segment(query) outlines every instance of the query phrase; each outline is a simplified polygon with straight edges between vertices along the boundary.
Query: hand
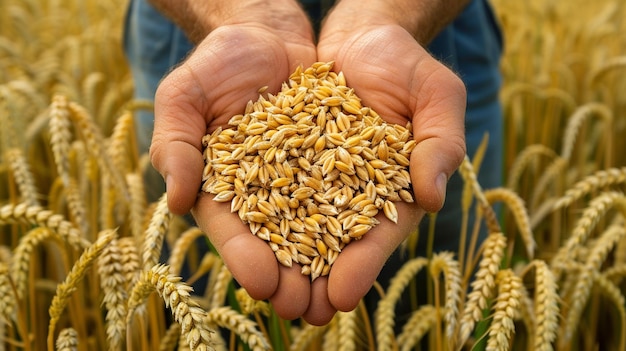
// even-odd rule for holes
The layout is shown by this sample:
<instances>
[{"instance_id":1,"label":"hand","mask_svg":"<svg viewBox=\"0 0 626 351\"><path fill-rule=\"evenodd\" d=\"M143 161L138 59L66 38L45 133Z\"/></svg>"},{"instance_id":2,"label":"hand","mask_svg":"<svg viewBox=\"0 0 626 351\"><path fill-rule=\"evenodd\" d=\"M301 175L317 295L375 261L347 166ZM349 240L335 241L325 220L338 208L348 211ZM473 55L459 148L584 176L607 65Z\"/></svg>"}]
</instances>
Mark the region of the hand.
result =
<instances>
[{"instance_id":1,"label":"hand","mask_svg":"<svg viewBox=\"0 0 626 351\"><path fill-rule=\"evenodd\" d=\"M465 154L464 119L466 98L464 86L460 79L447 68L430 56L403 27L392 23L378 23L344 27L346 22L339 11L330 15L322 31L318 47L318 57L320 61L335 60L335 70L344 72L348 84L363 101L364 105L371 107L387 121L404 125L410 120L417 145L411 154L410 173L416 201L416 205L398 204L398 209L404 208L398 217L403 221L396 227L384 219L360 241L351 244L341 253L329 275L327 291L330 303L335 308L343 311L352 310L369 289L387 258L417 225L426 211L433 212L439 210L443 205L447 180L460 164Z\"/></svg>"}]
</instances>

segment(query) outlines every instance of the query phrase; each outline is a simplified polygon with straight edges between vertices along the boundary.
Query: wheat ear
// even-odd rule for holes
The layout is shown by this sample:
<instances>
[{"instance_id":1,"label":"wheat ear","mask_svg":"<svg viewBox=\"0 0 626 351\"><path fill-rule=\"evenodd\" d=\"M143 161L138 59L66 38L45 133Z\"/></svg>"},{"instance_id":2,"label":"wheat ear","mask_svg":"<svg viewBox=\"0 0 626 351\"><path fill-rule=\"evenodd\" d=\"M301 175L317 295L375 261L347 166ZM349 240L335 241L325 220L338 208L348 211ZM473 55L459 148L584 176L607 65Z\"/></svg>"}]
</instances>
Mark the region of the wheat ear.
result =
<instances>
[{"instance_id":1,"label":"wheat ear","mask_svg":"<svg viewBox=\"0 0 626 351\"><path fill-rule=\"evenodd\" d=\"M75 329L71 328L65 328L60 332L56 342L56 351L78 351L78 334Z\"/></svg>"},{"instance_id":2,"label":"wheat ear","mask_svg":"<svg viewBox=\"0 0 626 351\"><path fill-rule=\"evenodd\" d=\"M126 179L131 199L129 209L129 218L132 236L140 240L144 231L143 220L145 214L145 210L147 206L143 177L138 173L129 173L126 175Z\"/></svg>"},{"instance_id":3,"label":"wheat ear","mask_svg":"<svg viewBox=\"0 0 626 351\"><path fill-rule=\"evenodd\" d=\"M433 305L424 305L412 313L410 318L403 327L401 332L398 336L397 341L401 351L408 351L413 350L415 346L433 327L436 324L438 311Z\"/></svg>"},{"instance_id":4,"label":"wheat ear","mask_svg":"<svg viewBox=\"0 0 626 351\"><path fill-rule=\"evenodd\" d=\"M538 156L545 156L552 160L557 158L558 156L555 151L544 145L540 144L528 145L524 150L522 150L514 161L510 169L507 179L507 188L514 190L519 183L523 172L529 163L536 161Z\"/></svg>"},{"instance_id":5,"label":"wheat ear","mask_svg":"<svg viewBox=\"0 0 626 351\"><path fill-rule=\"evenodd\" d=\"M165 335L161 339L159 345L159 351L172 351L176 350L176 346L179 344L179 340L181 332L181 325L174 321L166 331Z\"/></svg>"},{"instance_id":6,"label":"wheat ear","mask_svg":"<svg viewBox=\"0 0 626 351\"><path fill-rule=\"evenodd\" d=\"M91 155L97 160L101 170L111 179L111 184L116 190L120 197L126 203L131 199L127 189L125 180L120 171L116 169L107 152L103 149L105 145L105 140L97 126L86 109L74 102L70 102L68 105L70 119L74 122L76 130L79 130Z\"/></svg>"},{"instance_id":7,"label":"wheat ear","mask_svg":"<svg viewBox=\"0 0 626 351\"><path fill-rule=\"evenodd\" d=\"M224 301L225 301L228 290L228 286L232 279L232 274L228 269L226 265L222 265L217 276L216 280L213 285L210 298L210 305L209 305L211 309L217 308L224 305Z\"/></svg>"},{"instance_id":8,"label":"wheat ear","mask_svg":"<svg viewBox=\"0 0 626 351\"><path fill-rule=\"evenodd\" d=\"M591 102L577 108L569 119L564 133L563 144L561 152L561 157L566 160L570 159L572 154L578 132L584 121L589 117L595 114L606 122L611 122L613 118L613 114L610 108L603 103Z\"/></svg>"},{"instance_id":9,"label":"wheat ear","mask_svg":"<svg viewBox=\"0 0 626 351\"><path fill-rule=\"evenodd\" d=\"M73 226L71 222L67 221L62 215L54 213L39 206L33 206L24 203L16 205L10 204L0 207L0 225L12 224L19 223L35 225L49 228L57 233L69 244L80 250L90 246L90 242L81 236L80 231Z\"/></svg>"},{"instance_id":10,"label":"wheat ear","mask_svg":"<svg viewBox=\"0 0 626 351\"><path fill-rule=\"evenodd\" d=\"M134 121L132 113L129 111L124 111L117 119L110 138L110 146L107 150L110 158L114 166L123 174L131 173L131 163L132 159L130 159L133 150L128 146L128 140L133 132L134 131L133 126Z\"/></svg>"},{"instance_id":11,"label":"wheat ear","mask_svg":"<svg viewBox=\"0 0 626 351\"><path fill-rule=\"evenodd\" d=\"M553 210L566 207L584 196L612 185L622 184L626 183L626 167L620 168L612 168L605 170L600 170L593 174L588 176L576 183L566 191L564 195L553 204Z\"/></svg>"},{"instance_id":12,"label":"wheat ear","mask_svg":"<svg viewBox=\"0 0 626 351\"><path fill-rule=\"evenodd\" d=\"M69 184L69 161L68 157L70 149L71 133L70 129L71 125L69 114L67 97L60 95L55 95L52 100L49 111L50 120L49 124L50 128L50 143L58 174L64 185Z\"/></svg>"},{"instance_id":13,"label":"wheat ear","mask_svg":"<svg viewBox=\"0 0 626 351\"><path fill-rule=\"evenodd\" d=\"M238 335L253 351L265 350L269 350L270 346L264 335L256 329L256 323L248 319L243 315L234 310L228 306L224 306L211 309L206 313L206 323L216 325L223 328L227 328Z\"/></svg>"},{"instance_id":14,"label":"wheat ear","mask_svg":"<svg viewBox=\"0 0 626 351\"><path fill-rule=\"evenodd\" d=\"M120 248L117 240L113 240L102 252L97 262L98 270L98 274L100 278L100 285L104 294L103 303L107 311L105 316L107 338L109 345L109 350L117 350L121 349L124 343L125 331L126 326L125 321L128 295L125 284L125 279Z\"/></svg>"},{"instance_id":15,"label":"wheat ear","mask_svg":"<svg viewBox=\"0 0 626 351\"><path fill-rule=\"evenodd\" d=\"M159 200L156 208L152 215L150 223L145 232L145 237L143 243L143 248L142 257L144 270L149 269L157 264L161 253L164 237L169 227L169 224L172 217L167 206L167 195L164 193Z\"/></svg>"},{"instance_id":16,"label":"wheat ear","mask_svg":"<svg viewBox=\"0 0 626 351\"><path fill-rule=\"evenodd\" d=\"M356 309L348 312L340 312L337 314L338 322L339 334L339 338L338 342L339 350L344 351L356 351L357 333L357 319L358 315Z\"/></svg>"},{"instance_id":17,"label":"wheat ear","mask_svg":"<svg viewBox=\"0 0 626 351\"><path fill-rule=\"evenodd\" d=\"M464 344L469 337L476 323L483 318L483 312L488 306L488 300L492 298L495 292L495 284L496 276L500 268L500 264L502 260L507 241L502 233L491 233L485 240L483 244L482 257L479 263L479 268L476 273L474 281L471 284L472 290L468 295L463 312L460 319L460 335L458 339L460 345Z\"/></svg>"},{"instance_id":18,"label":"wheat ear","mask_svg":"<svg viewBox=\"0 0 626 351\"><path fill-rule=\"evenodd\" d=\"M561 267L567 260L568 255L573 251L575 247L583 244L592 230L600 220L612 206L616 206L626 214L626 202L623 194L615 192L606 192L601 194L592 200L587 208L585 208L581 216L577 222L569 238L554 256L551 266L557 280L560 278Z\"/></svg>"},{"instance_id":19,"label":"wheat ear","mask_svg":"<svg viewBox=\"0 0 626 351\"><path fill-rule=\"evenodd\" d=\"M13 148L6 151L6 156L13 174L20 193L22 197L22 202L35 206L39 205L38 192L32 172L28 163L25 159L21 150L17 148Z\"/></svg>"},{"instance_id":20,"label":"wheat ear","mask_svg":"<svg viewBox=\"0 0 626 351\"><path fill-rule=\"evenodd\" d=\"M204 232L197 227L191 227L181 234L175 242L170 255L168 259L168 265L170 265L173 274L178 274L183 264L185 257L187 251L196 239L204 235Z\"/></svg>"},{"instance_id":21,"label":"wheat ear","mask_svg":"<svg viewBox=\"0 0 626 351\"><path fill-rule=\"evenodd\" d=\"M140 258L137 246L138 245L134 237L124 237L117 240L117 244L120 252L120 260L123 276L124 274L124 288L128 291L134 286L139 277L141 265Z\"/></svg>"},{"instance_id":22,"label":"wheat ear","mask_svg":"<svg viewBox=\"0 0 626 351\"><path fill-rule=\"evenodd\" d=\"M604 232L589 254L586 262L582 267L574 288L569 308L564 325L564 331L563 336L566 342L570 341L578 325L585 306L590 296L593 283L593 278L592 273L600 270L601 266L609 252L624 235L626 235L626 231L622 225L613 225Z\"/></svg>"},{"instance_id":23,"label":"wheat ear","mask_svg":"<svg viewBox=\"0 0 626 351\"><path fill-rule=\"evenodd\" d=\"M148 270L142 271L140 278L132 290L128 302L128 312L126 323L129 324L132 319L135 310L142 305L147 298L155 290L164 301L166 306L171 310L175 321L181 325L181 333L192 351L207 350L213 350L213 347L211 338L214 331L209 328L206 322L206 312L198 306L196 302L190 298L190 294L193 289L189 286L181 282L182 278L169 274L169 267L166 265L156 265Z\"/></svg>"},{"instance_id":24,"label":"wheat ear","mask_svg":"<svg viewBox=\"0 0 626 351\"><path fill-rule=\"evenodd\" d=\"M394 329L395 305L405 288L408 284L422 268L426 267L428 263L427 258L419 257L410 260L404 264L391 280L386 295L381 299L375 312L377 343L379 351L392 350L394 335Z\"/></svg>"},{"instance_id":25,"label":"wheat ear","mask_svg":"<svg viewBox=\"0 0 626 351\"><path fill-rule=\"evenodd\" d=\"M55 327L65 308L72 293L78 288L78 284L81 282L87 271L104 249L117 235L114 230L105 230L100 233L99 237L94 244L90 246L84 251L76 262L63 282L57 286L56 294L53 298L49 308L49 313L50 317L48 333L48 348L51 350L53 346Z\"/></svg>"},{"instance_id":26,"label":"wheat ear","mask_svg":"<svg viewBox=\"0 0 626 351\"><path fill-rule=\"evenodd\" d=\"M31 230L22 237L18 245L15 249L11 262L11 268L12 276L16 289L18 299L21 299L24 295L26 290L28 278L28 274L33 251L40 243L49 238L55 238L54 232L48 228L43 227L39 227Z\"/></svg>"},{"instance_id":27,"label":"wheat ear","mask_svg":"<svg viewBox=\"0 0 626 351\"><path fill-rule=\"evenodd\" d=\"M10 275L9 272L9 268L7 264L0 261L0 320L4 322L8 323L14 319L15 315L16 305L16 301Z\"/></svg>"},{"instance_id":28,"label":"wheat ear","mask_svg":"<svg viewBox=\"0 0 626 351\"><path fill-rule=\"evenodd\" d=\"M329 327L329 325L321 326L317 326L309 324L306 324L295 336L290 346L289 351L304 351L309 349L309 345L315 341L321 339L321 338Z\"/></svg>"},{"instance_id":29,"label":"wheat ear","mask_svg":"<svg viewBox=\"0 0 626 351\"><path fill-rule=\"evenodd\" d=\"M523 284L520 278L513 273L509 268L498 272L496 278L496 282L498 286L498 294L493 309L493 319L490 325L488 333L488 338L486 350L495 351L505 351L509 349L511 336L515 329L514 325L514 321L519 313L520 301L522 294Z\"/></svg>"},{"instance_id":30,"label":"wheat ear","mask_svg":"<svg viewBox=\"0 0 626 351\"><path fill-rule=\"evenodd\" d=\"M430 273L438 285L439 274L443 271L446 290L445 291L444 319L446 327L446 333L445 337L451 350L454 350L456 346L456 337L455 333L457 326L456 324L459 316L459 306L461 298L461 276L459 264L453 257L453 253L449 252L441 252L433 256L430 263ZM436 305L436 308L441 307Z\"/></svg>"},{"instance_id":31,"label":"wheat ear","mask_svg":"<svg viewBox=\"0 0 626 351\"><path fill-rule=\"evenodd\" d=\"M558 330L558 317L560 313L559 305L558 286L555 278L545 261L535 260L530 263L528 267L535 267L534 319L533 350L540 351L552 351L554 342L556 338Z\"/></svg>"},{"instance_id":32,"label":"wheat ear","mask_svg":"<svg viewBox=\"0 0 626 351\"><path fill-rule=\"evenodd\" d=\"M488 202L492 205L496 202L500 201L506 204L513 214L518 229L525 245L527 254L530 259L534 258L534 253L536 246L529 219L528 212L521 197L510 189L502 188L496 188L496 189L485 190L485 196Z\"/></svg>"}]
</instances>

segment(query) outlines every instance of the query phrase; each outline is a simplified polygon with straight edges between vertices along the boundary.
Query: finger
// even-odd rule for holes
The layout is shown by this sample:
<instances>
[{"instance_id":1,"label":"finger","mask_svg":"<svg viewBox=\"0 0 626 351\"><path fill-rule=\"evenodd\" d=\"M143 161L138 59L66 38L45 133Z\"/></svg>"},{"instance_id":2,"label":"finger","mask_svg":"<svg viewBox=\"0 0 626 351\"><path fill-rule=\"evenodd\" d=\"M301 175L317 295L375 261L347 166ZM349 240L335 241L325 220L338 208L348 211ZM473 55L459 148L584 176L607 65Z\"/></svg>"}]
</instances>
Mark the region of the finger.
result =
<instances>
[{"instance_id":1,"label":"finger","mask_svg":"<svg viewBox=\"0 0 626 351\"><path fill-rule=\"evenodd\" d=\"M155 96L155 123L150 152L151 162L166 181L169 210L176 214L186 214L194 204L200 186L204 161L203 161L201 140L206 130L206 123L200 112L203 99L201 90L195 86L193 80L189 79L189 72L181 67L165 78L159 87Z\"/></svg>"},{"instance_id":2,"label":"finger","mask_svg":"<svg viewBox=\"0 0 626 351\"><path fill-rule=\"evenodd\" d=\"M311 300L308 308L302 317L307 323L318 326L326 325L331 321L337 311L337 310L331 303L329 299L328 288L328 277L318 277L311 285Z\"/></svg>"},{"instance_id":3,"label":"finger","mask_svg":"<svg viewBox=\"0 0 626 351\"><path fill-rule=\"evenodd\" d=\"M292 320L298 318L303 315L309 305L310 299L310 278L300 273L300 266L296 264L290 268L279 265L279 280L276 292L269 300L277 314L282 318L288 320Z\"/></svg>"},{"instance_id":4,"label":"finger","mask_svg":"<svg viewBox=\"0 0 626 351\"><path fill-rule=\"evenodd\" d=\"M411 154L410 161L411 180L417 203L428 212L436 212L442 208L445 198L447 181L463 160L466 150L464 121L466 101L466 95L465 88L461 80L453 73L435 60L431 59L417 67L415 80L421 79L422 83L414 92L416 104L412 121L413 127L413 136L416 141L416 145ZM419 77L424 71L429 72L426 79Z\"/></svg>"},{"instance_id":5,"label":"finger","mask_svg":"<svg viewBox=\"0 0 626 351\"><path fill-rule=\"evenodd\" d=\"M207 235L235 279L248 293L253 298L259 300L270 298L276 291L279 280L279 270L277 261L271 248L262 240L251 234L250 229L240 220L236 214L231 213L228 204L212 201L212 196L207 194L201 194L192 212L199 226Z\"/></svg>"},{"instance_id":6,"label":"finger","mask_svg":"<svg viewBox=\"0 0 626 351\"><path fill-rule=\"evenodd\" d=\"M354 309L372 286L386 261L405 238L407 233L416 229L415 226L424 215L424 211L415 204L397 203L398 215L398 225L379 214L377 217L381 222L359 240L352 242L345 247L336 260L330 272L328 286L328 292L329 300L336 309L342 311L350 311Z\"/></svg>"}]
</instances>

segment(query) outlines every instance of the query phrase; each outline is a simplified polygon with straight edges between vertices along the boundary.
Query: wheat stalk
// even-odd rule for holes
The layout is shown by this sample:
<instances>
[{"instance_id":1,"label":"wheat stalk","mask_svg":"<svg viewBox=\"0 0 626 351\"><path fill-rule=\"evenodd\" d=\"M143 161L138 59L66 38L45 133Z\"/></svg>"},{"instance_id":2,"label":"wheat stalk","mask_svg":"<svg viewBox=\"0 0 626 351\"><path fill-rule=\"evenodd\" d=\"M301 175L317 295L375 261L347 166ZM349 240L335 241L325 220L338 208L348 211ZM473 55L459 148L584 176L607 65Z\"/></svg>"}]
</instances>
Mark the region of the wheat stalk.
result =
<instances>
[{"instance_id":1,"label":"wheat stalk","mask_svg":"<svg viewBox=\"0 0 626 351\"><path fill-rule=\"evenodd\" d=\"M541 144L536 144L528 146L518 154L509 170L507 178L507 188L514 189L520 182L522 173L529 163L536 161L538 156L545 156L552 160L556 159L559 156L553 150L546 146Z\"/></svg>"},{"instance_id":2,"label":"wheat stalk","mask_svg":"<svg viewBox=\"0 0 626 351\"><path fill-rule=\"evenodd\" d=\"M459 315L459 306L462 294L461 289L461 275L459 263L453 259L453 253L449 252L442 252L433 255L430 264L430 272L432 276L436 281L435 284L437 284L439 274L443 271L446 290L445 291L444 319L446 327L445 337L448 342L449 348L454 350L456 346L456 337L455 332L457 327L457 323ZM434 305L439 310L440 306Z\"/></svg>"},{"instance_id":3,"label":"wheat stalk","mask_svg":"<svg viewBox=\"0 0 626 351\"><path fill-rule=\"evenodd\" d=\"M49 313L50 317L48 333L48 348L52 351L53 345L55 327L72 293L78 288L78 284L81 282L87 271L105 248L116 236L115 230L105 230L100 233L99 237L94 244L88 247L81 255L78 260L74 265L63 282L57 286L56 293L52 300L49 309Z\"/></svg>"},{"instance_id":4,"label":"wheat stalk","mask_svg":"<svg viewBox=\"0 0 626 351\"><path fill-rule=\"evenodd\" d=\"M168 259L168 264L172 269L171 273L175 274L179 273L184 261L186 253L189 248L197 238L198 238L205 234L197 227L191 227L181 234L175 242Z\"/></svg>"},{"instance_id":5,"label":"wheat stalk","mask_svg":"<svg viewBox=\"0 0 626 351\"><path fill-rule=\"evenodd\" d=\"M395 305L410 280L414 278L417 273L428 264L428 259L419 257L410 260L405 263L395 275L390 282L386 295L381 299L375 312L377 343L377 348L379 351L392 350L393 345L394 329Z\"/></svg>"}]
</instances>

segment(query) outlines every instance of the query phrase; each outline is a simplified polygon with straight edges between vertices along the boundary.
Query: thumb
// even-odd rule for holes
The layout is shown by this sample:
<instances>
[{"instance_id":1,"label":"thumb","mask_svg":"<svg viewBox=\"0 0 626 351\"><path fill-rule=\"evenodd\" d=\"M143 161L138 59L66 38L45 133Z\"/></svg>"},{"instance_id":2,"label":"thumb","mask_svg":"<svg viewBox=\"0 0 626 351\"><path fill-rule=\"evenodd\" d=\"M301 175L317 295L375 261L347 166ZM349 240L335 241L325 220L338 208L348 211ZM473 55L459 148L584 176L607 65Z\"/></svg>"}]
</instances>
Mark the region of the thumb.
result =
<instances>
[{"instance_id":1,"label":"thumb","mask_svg":"<svg viewBox=\"0 0 626 351\"><path fill-rule=\"evenodd\" d=\"M466 152L464 120L466 104L466 92L462 81L448 69L440 69L438 73L431 75L432 81L424 84L420 93L423 97L421 104L415 108L416 113L413 118L413 134L416 144L411 154L410 161L410 173L416 201L420 207L429 212L436 212L440 210L445 201L447 181L460 165Z\"/></svg>"},{"instance_id":2,"label":"thumb","mask_svg":"<svg viewBox=\"0 0 626 351\"><path fill-rule=\"evenodd\" d=\"M206 132L206 123L201 112L201 106L197 106L204 100L200 90L193 80L187 77L188 71L181 66L165 78L160 84L155 96L155 124L150 153L152 163L156 169L165 179L169 210L176 214L186 214L194 204L201 185L204 162L202 152L202 138Z\"/></svg>"}]
</instances>

